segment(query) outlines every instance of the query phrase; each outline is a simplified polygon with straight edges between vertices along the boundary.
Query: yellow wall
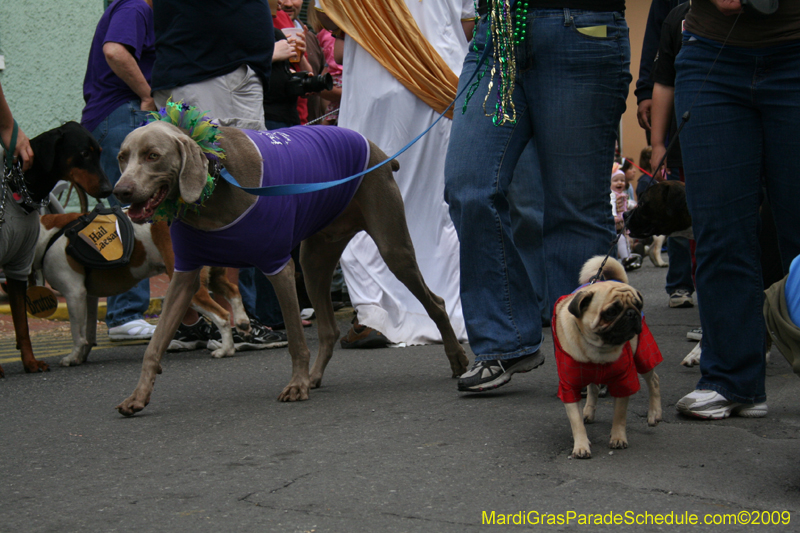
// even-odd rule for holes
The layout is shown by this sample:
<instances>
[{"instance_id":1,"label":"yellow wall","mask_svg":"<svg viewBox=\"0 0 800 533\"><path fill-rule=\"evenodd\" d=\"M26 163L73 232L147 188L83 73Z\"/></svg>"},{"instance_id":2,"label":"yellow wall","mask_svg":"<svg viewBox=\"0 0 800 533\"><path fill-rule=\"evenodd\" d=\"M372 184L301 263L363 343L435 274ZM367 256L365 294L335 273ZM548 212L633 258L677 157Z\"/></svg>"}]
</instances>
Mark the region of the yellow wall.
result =
<instances>
[{"instance_id":1,"label":"yellow wall","mask_svg":"<svg viewBox=\"0 0 800 533\"><path fill-rule=\"evenodd\" d=\"M644 33L651 2L650 0L627 0L625 16L630 30L631 60L631 73L633 77L627 102L627 107L622 119L622 155L626 157L632 157L638 166L640 165L639 156L641 149L648 145L644 130L639 126L636 114L637 108L636 98L634 94L635 85L639 75L639 67Z\"/></svg>"}]
</instances>

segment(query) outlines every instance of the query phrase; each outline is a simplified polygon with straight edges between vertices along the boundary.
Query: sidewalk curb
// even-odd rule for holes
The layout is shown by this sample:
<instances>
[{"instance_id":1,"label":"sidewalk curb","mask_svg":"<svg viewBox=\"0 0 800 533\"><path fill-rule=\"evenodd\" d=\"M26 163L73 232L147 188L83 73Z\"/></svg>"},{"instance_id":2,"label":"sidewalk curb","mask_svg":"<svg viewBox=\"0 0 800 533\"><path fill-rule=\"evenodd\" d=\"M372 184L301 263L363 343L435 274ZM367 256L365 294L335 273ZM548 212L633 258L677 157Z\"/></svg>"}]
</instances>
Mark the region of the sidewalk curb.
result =
<instances>
[{"instance_id":1,"label":"sidewalk curb","mask_svg":"<svg viewBox=\"0 0 800 533\"><path fill-rule=\"evenodd\" d=\"M67 306L65 302L59 302L57 310L50 316L46 318L48 320L69 321ZM146 316L160 315L162 307L163 297L150 298L150 304L145 314ZM100 301L98 305L98 312L97 314L98 320L104 320L107 308L105 301ZM11 306L3 303L0 307L0 314L11 315ZM29 314L28 316L33 316Z\"/></svg>"}]
</instances>

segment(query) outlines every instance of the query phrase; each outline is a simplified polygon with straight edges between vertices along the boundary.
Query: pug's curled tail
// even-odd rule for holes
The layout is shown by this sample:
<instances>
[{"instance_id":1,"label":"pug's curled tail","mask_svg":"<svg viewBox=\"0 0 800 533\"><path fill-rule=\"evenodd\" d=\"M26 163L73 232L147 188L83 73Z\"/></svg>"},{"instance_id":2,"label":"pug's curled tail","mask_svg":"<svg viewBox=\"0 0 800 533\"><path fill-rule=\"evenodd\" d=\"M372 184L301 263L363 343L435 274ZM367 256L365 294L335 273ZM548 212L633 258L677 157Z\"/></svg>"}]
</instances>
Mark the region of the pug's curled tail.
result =
<instances>
[{"instance_id":1,"label":"pug's curled tail","mask_svg":"<svg viewBox=\"0 0 800 533\"><path fill-rule=\"evenodd\" d=\"M606 260L601 273L600 280L614 280L627 283L628 279L625 269L617 260L611 257L606 258L605 256L599 255L591 258L584 264L581 270L578 283L582 285L590 282L597 275L603 261Z\"/></svg>"}]
</instances>

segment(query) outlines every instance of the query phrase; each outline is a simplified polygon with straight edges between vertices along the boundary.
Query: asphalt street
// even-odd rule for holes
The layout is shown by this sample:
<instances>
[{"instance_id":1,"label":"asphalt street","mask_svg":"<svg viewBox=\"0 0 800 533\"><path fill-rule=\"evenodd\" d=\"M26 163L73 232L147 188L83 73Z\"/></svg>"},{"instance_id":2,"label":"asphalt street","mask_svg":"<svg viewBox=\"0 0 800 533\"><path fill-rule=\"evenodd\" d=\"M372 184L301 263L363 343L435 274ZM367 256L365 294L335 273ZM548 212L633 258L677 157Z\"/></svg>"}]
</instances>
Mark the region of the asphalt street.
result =
<instances>
[{"instance_id":1,"label":"asphalt street","mask_svg":"<svg viewBox=\"0 0 800 533\"><path fill-rule=\"evenodd\" d=\"M700 370L678 364L694 344L686 340L686 331L699 325L697 309L669 309L663 287L666 271L647 263L630 280L644 294L646 318L666 360L656 369L661 378L664 419L656 428L647 427L645 389L632 398L628 418L629 449L610 451L607 446L612 414L611 398L600 400L596 422L586 428L593 443L592 460L569 459L572 445L569 423L557 393L557 378L549 329L545 333L546 364L493 393L458 394L441 346L335 351L321 388L313 391L309 401L285 405L275 400L290 376L290 358L286 349L242 353L224 360L211 359L207 350L166 355L149 407L131 419L120 416L113 407L129 395L138 381L143 345L96 349L83 367L62 368L51 357L51 372L26 376L19 362L3 362L6 378L0 381L0 532L222 532L463 532L500 530L563 531L800 531L800 382L776 348L767 367L768 416L762 419L692 420L677 414L674 403L695 386ZM316 327L305 330L313 354L316 349ZM339 314L342 334L349 325L349 315ZM696 518L698 525L681 525Z\"/></svg>"}]
</instances>

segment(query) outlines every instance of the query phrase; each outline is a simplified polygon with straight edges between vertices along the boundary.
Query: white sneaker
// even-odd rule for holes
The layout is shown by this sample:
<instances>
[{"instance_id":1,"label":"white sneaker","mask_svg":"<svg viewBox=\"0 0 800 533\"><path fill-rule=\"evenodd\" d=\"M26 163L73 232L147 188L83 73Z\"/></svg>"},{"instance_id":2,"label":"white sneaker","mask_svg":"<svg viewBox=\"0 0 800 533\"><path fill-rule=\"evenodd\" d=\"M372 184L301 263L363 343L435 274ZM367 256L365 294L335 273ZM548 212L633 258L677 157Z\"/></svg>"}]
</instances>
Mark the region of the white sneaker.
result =
<instances>
[{"instance_id":1,"label":"white sneaker","mask_svg":"<svg viewBox=\"0 0 800 533\"><path fill-rule=\"evenodd\" d=\"M685 396L677 402L676 407L678 411L686 415L704 419L723 419L733 415L751 418L758 418L765 417L768 409L766 403L750 404L743 404L730 401L716 391L708 390L695 390Z\"/></svg>"},{"instance_id":2,"label":"white sneaker","mask_svg":"<svg viewBox=\"0 0 800 533\"><path fill-rule=\"evenodd\" d=\"M686 336L688 340L698 341L698 342L702 340L702 327L698 328L692 329L687 332Z\"/></svg>"},{"instance_id":3,"label":"white sneaker","mask_svg":"<svg viewBox=\"0 0 800 533\"><path fill-rule=\"evenodd\" d=\"M140 340L147 340L151 338L156 328L156 326L149 323L142 319L138 319L119 326L109 328L108 333L110 340L115 341Z\"/></svg>"}]
</instances>

